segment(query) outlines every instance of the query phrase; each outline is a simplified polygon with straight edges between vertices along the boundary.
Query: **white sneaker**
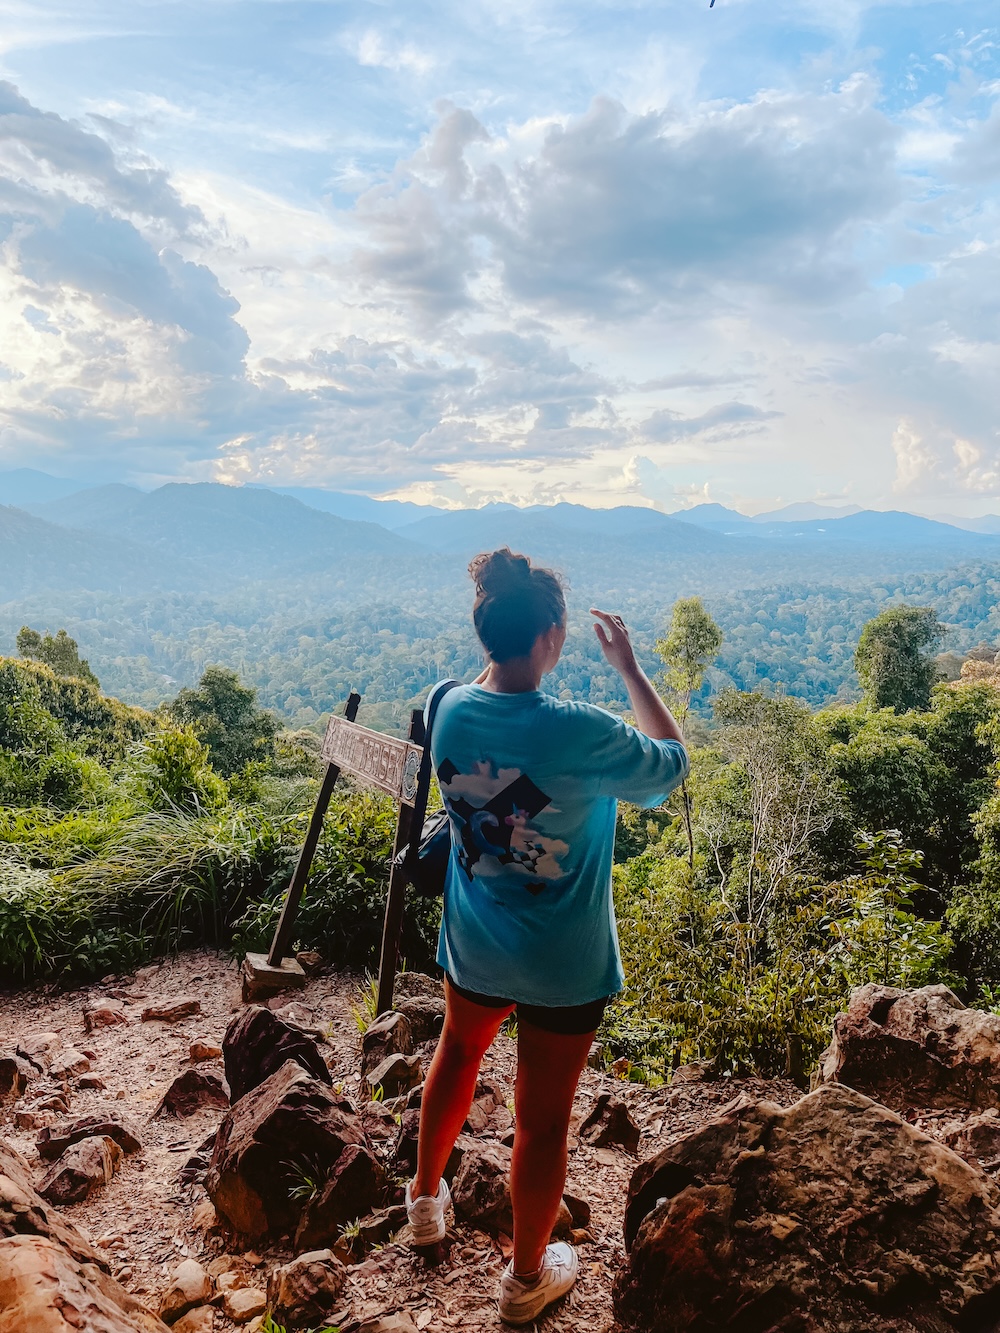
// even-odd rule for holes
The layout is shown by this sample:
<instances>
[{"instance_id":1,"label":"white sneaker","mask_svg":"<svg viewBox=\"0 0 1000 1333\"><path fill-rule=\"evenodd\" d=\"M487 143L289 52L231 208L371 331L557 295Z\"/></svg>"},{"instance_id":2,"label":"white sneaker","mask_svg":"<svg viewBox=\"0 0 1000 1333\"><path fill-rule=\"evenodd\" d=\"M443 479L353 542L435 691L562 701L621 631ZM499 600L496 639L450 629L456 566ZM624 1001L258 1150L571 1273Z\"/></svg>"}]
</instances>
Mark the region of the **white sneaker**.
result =
<instances>
[{"instance_id":1,"label":"white sneaker","mask_svg":"<svg viewBox=\"0 0 1000 1333\"><path fill-rule=\"evenodd\" d=\"M513 1274L513 1260L508 1265L501 1279L499 1313L501 1320L510 1325L525 1325L537 1319L545 1308L567 1293L577 1281L578 1259L576 1251L569 1245L561 1242L551 1244L546 1248L539 1277L534 1283L525 1283Z\"/></svg>"},{"instance_id":2,"label":"white sneaker","mask_svg":"<svg viewBox=\"0 0 1000 1333\"><path fill-rule=\"evenodd\" d=\"M421 1196L414 1200L412 1196L412 1181L405 1188L405 1203L412 1234L412 1245L419 1247L433 1245L444 1239L446 1231L445 1212L451 1203L450 1191L446 1181L442 1177L436 1197Z\"/></svg>"}]
</instances>

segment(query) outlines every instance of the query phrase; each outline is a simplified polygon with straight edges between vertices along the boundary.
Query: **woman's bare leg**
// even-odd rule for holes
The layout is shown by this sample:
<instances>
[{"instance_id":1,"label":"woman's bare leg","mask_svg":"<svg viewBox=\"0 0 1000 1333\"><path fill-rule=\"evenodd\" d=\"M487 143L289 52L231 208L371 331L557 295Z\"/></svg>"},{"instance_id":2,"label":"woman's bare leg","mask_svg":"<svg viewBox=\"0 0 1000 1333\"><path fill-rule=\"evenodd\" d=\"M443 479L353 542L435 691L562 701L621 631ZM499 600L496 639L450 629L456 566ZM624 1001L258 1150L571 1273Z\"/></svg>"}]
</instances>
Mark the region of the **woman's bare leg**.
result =
<instances>
[{"instance_id":1,"label":"woman's bare leg","mask_svg":"<svg viewBox=\"0 0 1000 1333\"><path fill-rule=\"evenodd\" d=\"M457 994L446 980L446 1016L443 1030L424 1085L421 1103L417 1170L411 1197L436 1196L444 1169L470 1109L483 1056L513 1008L488 1008L474 1003Z\"/></svg>"},{"instance_id":2,"label":"woman's bare leg","mask_svg":"<svg viewBox=\"0 0 1000 1333\"><path fill-rule=\"evenodd\" d=\"M521 1277L531 1277L539 1270L559 1209L566 1179L568 1126L577 1085L594 1039L594 1033L570 1036L548 1032L520 1020L518 1026L518 1068L516 1090L516 1121L511 1184L514 1219L514 1273Z\"/></svg>"}]
</instances>

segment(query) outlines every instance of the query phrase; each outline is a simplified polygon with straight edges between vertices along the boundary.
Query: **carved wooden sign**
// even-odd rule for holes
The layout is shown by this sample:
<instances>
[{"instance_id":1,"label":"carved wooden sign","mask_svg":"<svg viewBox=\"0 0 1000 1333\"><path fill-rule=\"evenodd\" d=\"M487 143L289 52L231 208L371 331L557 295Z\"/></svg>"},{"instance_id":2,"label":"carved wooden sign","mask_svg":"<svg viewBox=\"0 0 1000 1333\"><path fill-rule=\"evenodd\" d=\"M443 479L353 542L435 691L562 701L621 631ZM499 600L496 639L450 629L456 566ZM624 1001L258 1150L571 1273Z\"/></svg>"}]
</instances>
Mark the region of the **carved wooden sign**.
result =
<instances>
[{"instance_id":1,"label":"carved wooden sign","mask_svg":"<svg viewBox=\"0 0 1000 1333\"><path fill-rule=\"evenodd\" d=\"M339 715L330 718L321 753L325 761L351 774L358 779L387 793L403 804L412 805L416 797L418 774L423 752L421 747L410 742L372 731Z\"/></svg>"}]
</instances>

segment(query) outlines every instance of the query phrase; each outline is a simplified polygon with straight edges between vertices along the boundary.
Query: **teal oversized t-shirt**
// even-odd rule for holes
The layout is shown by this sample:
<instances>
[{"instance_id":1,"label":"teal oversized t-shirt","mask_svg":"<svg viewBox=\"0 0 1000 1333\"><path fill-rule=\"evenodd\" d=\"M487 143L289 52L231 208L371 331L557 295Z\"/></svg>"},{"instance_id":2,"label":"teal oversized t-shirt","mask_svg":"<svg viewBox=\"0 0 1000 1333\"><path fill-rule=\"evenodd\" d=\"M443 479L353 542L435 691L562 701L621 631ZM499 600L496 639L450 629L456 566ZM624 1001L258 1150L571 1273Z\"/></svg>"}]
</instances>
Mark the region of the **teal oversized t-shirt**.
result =
<instances>
[{"instance_id":1,"label":"teal oversized t-shirt","mask_svg":"<svg viewBox=\"0 0 1000 1333\"><path fill-rule=\"evenodd\" d=\"M659 805L688 772L687 754L680 742L652 740L611 713L587 704L560 701L541 691L500 695L473 684L452 689L441 700L433 728L432 757L451 824L452 843L437 960L459 986L479 993L547 1007L576 1006L617 993L623 980L611 889L611 877L617 798L645 806Z\"/></svg>"}]
</instances>

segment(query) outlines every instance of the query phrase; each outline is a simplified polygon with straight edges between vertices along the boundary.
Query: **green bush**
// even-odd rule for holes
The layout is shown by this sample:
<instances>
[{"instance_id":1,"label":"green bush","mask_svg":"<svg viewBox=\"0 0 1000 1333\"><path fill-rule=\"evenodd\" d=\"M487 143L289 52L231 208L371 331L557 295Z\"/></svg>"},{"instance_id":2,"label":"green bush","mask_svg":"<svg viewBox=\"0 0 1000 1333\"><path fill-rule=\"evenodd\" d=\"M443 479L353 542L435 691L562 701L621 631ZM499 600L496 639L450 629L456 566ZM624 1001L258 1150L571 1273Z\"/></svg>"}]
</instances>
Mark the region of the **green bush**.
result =
<instances>
[{"instance_id":1,"label":"green bush","mask_svg":"<svg viewBox=\"0 0 1000 1333\"><path fill-rule=\"evenodd\" d=\"M369 967L377 963L388 885L388 864L395 828L395 808L390 798L368 792L346 793L333 799L296 925L296 948L315 948L335 966ZM412 967L425 967L433 962L440 919L440 901L421 899L410 893L403 925L400 953ZM270 942L282 907L284 883L274 892L253 903L237 925L235 948L261 950ZM299 822L302 836L306 816Z\"/></svg>"}]
</instances>

